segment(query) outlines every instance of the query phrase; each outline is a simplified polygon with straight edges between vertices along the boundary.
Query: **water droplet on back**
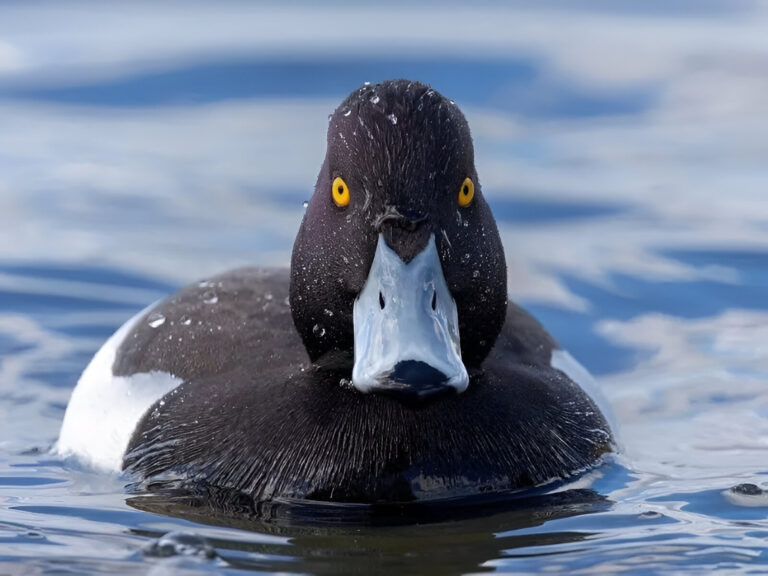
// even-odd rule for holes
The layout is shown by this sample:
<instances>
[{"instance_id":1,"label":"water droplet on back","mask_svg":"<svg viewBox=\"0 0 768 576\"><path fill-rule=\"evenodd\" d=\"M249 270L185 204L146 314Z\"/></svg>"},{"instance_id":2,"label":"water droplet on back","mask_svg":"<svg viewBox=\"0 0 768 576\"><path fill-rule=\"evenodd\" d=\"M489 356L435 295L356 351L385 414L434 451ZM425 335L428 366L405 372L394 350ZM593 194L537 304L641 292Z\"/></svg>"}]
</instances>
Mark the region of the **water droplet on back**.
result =
<instances>
[{"instance_id":1,"label":"water droplet on back","mask_svg":"<svg viewBox=\"0 0 768 576\"><path fill-rule=\"evenodd\" d=\"M387 117L393 125L396 125L398 120L396 115L394 114L388 114Z\"/></svg>"},{"instance_id":2,"label":"water droplet on back","mask_svg":"<svg viewBox=\"0 0 768 576\"><path fill-rule=\"evenodd\" d=\"M157 328L161 326L165 323L166 319L162 314L156 312L152 312L147 318L148 324L151 328Z\"/></svg>"},{"instance_id":3,"label":"water droplet on back","mask_svg":"<svg viewBox=\"0 0 768 576\"><path fill-rule=\"evenodd\" d=\"M210 290L203 293L202 296L203 302L207 304L216 304L218 301L218 296L214 291Z\"/></svg>"},{"instance_id":4,"label":"water droplet on back","mask_svg":"<svg viewBox=\"0 0 768 576\"><path fill-rule=\"evenodd\" d=\"M185 315L181 317L179 321L181 324L186 326L190 325L192 321L190 317L186 315Z\"/></svg>"}]
</instances>

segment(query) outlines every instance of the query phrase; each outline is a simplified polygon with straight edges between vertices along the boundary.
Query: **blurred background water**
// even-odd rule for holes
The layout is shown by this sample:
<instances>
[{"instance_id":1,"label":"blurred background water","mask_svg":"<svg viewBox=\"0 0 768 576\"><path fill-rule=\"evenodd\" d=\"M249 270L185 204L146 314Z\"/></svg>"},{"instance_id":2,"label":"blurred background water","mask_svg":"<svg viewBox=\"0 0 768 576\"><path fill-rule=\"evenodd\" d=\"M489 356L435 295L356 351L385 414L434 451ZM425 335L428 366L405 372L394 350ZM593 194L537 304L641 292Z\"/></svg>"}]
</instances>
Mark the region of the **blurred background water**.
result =
<instances>
[{"instance_id":1,"label":"blurred background water","mask_svg":"<svg viewBox=\"0 0 768 576\"><path fill-rule=\"evenodd\" d=\"M0 6L0 574L71 573L210 573L248 570L297 573L392 572L398 573L691 571L768 572L768 363L768 4L755 1L593 2L524 2L328 4L204 3L3 2ZM48 456L73 385L97 347L131 314L186 283L237 265L287 265L294 235L323 157L327 116L346 94L361 84L396 77L425 81L461 105L472 127L481 184L498 220L506 250L511 295L535 313L569 351L597 376L616 413L623 447L621 462L602 469L592 488L606 499L568 495L531 501L514 509L411 526L281 529L126 503L122 479L97 474ZM174 531L194 532L211 547L175 536Z\"/></svg>"}]
</instances>

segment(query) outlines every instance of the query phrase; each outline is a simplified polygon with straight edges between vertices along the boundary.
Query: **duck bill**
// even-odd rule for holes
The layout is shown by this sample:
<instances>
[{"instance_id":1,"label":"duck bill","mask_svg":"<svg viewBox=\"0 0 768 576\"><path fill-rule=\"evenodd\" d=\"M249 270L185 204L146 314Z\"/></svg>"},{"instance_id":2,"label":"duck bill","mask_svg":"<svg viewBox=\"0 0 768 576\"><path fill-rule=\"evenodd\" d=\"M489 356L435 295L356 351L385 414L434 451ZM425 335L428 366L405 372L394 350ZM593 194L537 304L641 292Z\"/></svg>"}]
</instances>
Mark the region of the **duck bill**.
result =
<instances>
[{"instance_id":1,"label":"duck bill","mask_svg":"<svg viewBox=\"0 0 768 576\"><path fill-rule=\"evenodd\" d=\"M372 265L365 285L355 302L353 312L354 334L354 364L352 378L353 386L361 392L379 392L407 398L419 399L450 391L463 392L468 386L469 378L461 357L457 307L444 278L433 234L423 250L407 264L391 249L380 234Z\"/></svg>"}]
</instances>

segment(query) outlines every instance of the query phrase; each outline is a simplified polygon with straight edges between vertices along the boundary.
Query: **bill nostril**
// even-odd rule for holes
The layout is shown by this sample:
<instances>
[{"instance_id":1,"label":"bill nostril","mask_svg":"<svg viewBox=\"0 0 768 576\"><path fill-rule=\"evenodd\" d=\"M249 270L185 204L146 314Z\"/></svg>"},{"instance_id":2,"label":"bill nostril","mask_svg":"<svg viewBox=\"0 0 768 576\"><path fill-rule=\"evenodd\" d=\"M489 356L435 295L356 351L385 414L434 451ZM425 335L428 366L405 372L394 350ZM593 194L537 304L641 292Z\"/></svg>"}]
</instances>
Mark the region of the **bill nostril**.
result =
<instances>
[{"instance_id":1,"label":"bill nostril","mask_svg":"<svg viewBox=\"0 0 768 576\"><path fill-rule=\"evenodd\" d=\"M379 304L381 309L383 310L385 307L385 302L383 296L381 292L379 292Z\"/></svg>"},{"instance_id":2,"label":"bill nostril","mask_svg":"<svg viewBox=\"0 0 768 576\"><path fill-rule=\"evenodd\" d=\"M436 309L436 297L437 299L436 291L434 291L431 303L431 307L434 312Z\"/></svg>"}]
</instances>

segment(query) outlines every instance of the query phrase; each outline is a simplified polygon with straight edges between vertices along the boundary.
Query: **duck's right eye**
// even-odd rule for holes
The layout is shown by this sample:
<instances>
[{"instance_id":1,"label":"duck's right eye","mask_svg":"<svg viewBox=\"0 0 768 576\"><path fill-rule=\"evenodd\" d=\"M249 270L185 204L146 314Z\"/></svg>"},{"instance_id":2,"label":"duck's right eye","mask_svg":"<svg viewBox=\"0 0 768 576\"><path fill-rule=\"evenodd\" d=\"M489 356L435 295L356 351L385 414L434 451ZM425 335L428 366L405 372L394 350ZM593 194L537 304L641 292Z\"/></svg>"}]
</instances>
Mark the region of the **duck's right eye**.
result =
<instances>
[{"instance_id":1,"label":"duck's right eye","mask_svg":"<svg viewBox=\"0 0 768 576\"><path fill-rule=\"evenodd\" d=\"M339 207L346 207L350 201L350 194L349 189L345 181L340 177L336 177L333 182L332 187L332 196L335 204Z\"/></svg>"}]
</instances>

